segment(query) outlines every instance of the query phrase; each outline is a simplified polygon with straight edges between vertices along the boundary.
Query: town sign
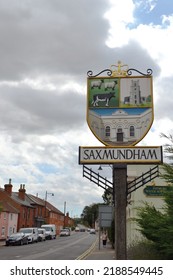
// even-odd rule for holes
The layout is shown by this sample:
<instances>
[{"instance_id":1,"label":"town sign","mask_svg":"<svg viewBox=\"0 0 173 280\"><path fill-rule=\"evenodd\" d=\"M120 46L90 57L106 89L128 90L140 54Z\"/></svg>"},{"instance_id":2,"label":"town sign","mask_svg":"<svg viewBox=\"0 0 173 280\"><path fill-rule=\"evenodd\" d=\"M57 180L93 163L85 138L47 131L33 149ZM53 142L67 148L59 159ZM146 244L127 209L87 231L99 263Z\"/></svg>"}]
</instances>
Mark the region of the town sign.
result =
<instances>
[{"instance_id":1,"label":"town sign","mask_svg":"<svg viewBox=\"0 0 173 280\"><path fill-rule=\"evenodd\" d=\"M107 146L133 146L143 139L149 130L153 122L154 117L153 112L153 83L151 74L147 75L135 70L143 75L139 76L131 76L129 70L123 70L123 65L118 61L117 71L111 71L111 75L108 77L95 75L97 76L90 75L90 70L87 81L87 122L91 131L100 142Z\"/></svg>"}]
</instances>

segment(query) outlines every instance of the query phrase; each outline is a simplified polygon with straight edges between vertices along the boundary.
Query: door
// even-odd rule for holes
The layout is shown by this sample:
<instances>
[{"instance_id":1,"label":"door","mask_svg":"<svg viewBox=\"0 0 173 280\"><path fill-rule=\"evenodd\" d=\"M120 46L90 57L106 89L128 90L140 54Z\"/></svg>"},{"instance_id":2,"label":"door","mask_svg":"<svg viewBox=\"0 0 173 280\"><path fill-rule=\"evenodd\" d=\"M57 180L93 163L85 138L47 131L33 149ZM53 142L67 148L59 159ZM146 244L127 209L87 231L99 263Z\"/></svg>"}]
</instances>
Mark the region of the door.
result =
<instances>
[{"instance_id":1,"label":"door","mask_svg":"<svg viewBox=\"0 0 173 280\"><path fill-rule=\"evenodd\" d=\"M123 142L123 133L121 128L118 128L117 135L117 142Z\"/></svg>"}]
</instances>

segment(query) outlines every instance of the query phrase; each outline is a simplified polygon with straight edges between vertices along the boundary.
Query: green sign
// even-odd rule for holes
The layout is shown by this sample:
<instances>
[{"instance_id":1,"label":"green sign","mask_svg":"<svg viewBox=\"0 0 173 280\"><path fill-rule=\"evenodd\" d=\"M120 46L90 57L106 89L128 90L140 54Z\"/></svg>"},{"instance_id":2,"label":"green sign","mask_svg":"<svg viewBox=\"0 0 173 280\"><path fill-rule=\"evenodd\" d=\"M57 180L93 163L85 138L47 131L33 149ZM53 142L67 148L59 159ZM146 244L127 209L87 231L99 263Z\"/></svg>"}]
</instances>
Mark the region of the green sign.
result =
<instances>
[{"instance_id":1,"label":"green sign","mask_svg":"<svg viewBox=\"0 0 173 280\"><path fill-rule=\"evenodd\" d=\"M144 188L144 193L148 196L163 196L165 191L167 191L172 190L173 186L148 186Z\"/></svg>"}]
</instances>

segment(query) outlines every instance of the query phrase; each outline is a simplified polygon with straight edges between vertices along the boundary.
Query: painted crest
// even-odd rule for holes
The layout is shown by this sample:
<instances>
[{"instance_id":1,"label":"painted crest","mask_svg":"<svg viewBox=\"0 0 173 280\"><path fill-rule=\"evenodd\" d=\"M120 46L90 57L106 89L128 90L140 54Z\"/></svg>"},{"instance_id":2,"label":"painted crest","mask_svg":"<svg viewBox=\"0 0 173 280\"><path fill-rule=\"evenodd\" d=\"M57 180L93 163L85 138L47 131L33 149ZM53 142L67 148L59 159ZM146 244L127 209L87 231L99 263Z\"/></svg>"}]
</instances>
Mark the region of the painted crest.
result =
<instances>
[{"instance_id":1,"label":"painted crest","mask_svg":"<svg viewBox=\"0 0 173 280\"><path fill-rule=\"evenodd\" d=\"M112 70L107 69L94 76L92 75L92 71L88 71L87 92L87 122L91 130L98 140L107 146L131 146L135 145L143 139L151 127L154 118L153 109L153 95L151 69L147 70L149 74L144 74L134 69L129 69L123 70L123 66L120 61L117 66L112 65ZM135 70L142 75L131 76L132 71L130 70ZM108 71L108 77L98 75L104 71ZM117 67L117 70L113 69Z\"/></svg>"}]
</instances>

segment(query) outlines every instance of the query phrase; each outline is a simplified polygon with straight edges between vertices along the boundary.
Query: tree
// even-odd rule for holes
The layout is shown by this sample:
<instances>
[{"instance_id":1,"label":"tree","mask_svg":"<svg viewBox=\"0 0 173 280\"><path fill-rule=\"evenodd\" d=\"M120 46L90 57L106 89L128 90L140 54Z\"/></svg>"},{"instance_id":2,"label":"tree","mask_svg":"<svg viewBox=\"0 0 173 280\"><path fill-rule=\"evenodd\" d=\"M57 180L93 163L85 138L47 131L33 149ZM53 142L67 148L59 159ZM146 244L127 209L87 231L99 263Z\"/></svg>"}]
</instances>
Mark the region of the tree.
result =
<instances>
[{"instance_id":1,"label":"tree","mask_svg":"<svg viewBox=\"0 0 173 280\"><path fill-rule=\"evenodd\" d=\"M169 259L173 259L173 245L172 247L173 241L173 163L164 163L163 166L163 173L161 176L169 185L172 184L164 193L164 200L165 204L163 208L163 212L158 211L155 207L145 203L145 206L138 208L137 216L136 221L139 227L141 232L148 240L152 241L154 247L160 254L162 258ZM173 138L170 134L169 136L162 134L161 136L165 138L171 142L165 145L165 150L166 156L170 161L173 160Z\"/></svg>"},{"instance_id":2,"label":"tree","mask_svg":"<svg viewBox=\"0 0 173 280\"><path fill-rule=\"evenodd\" d=\"M102 205L99 203L97 204L91 204L90 206L86 206L84 207L82 215L83 217L84 224L85 224L90 227L94 227L94 224L96 220L98 217L98 209L99 205Z\"/></svg>"},{"instance_id":3,"label":"tree","mask_svg":"<svg viewBox=\"0 0 173 280\"><path fill-rule=\"evenodd\" d=\"M165 207L163 207L164 212L163 213L156 209L155 207L145 203L145 206L143 207L138 208L136 221L140 229L139 229L143 236L147 238L149 240L153 242L153 245L158 252L163 258L168 259L173 259L173 246L172 248L173 240L173 190L171 186L170 189L171 190L167 190L164 195Z\"/></svg>"},{"instance_id":4,"label":"tree","mask_svg":"<svg viewBox=\"0 0 173 280\"><path fill-rule=\"evenodd\" d=\"M103 199L105 204L110 205L112 205L113 201L113 190L109 188L107 190L106 188L102 196Z\"/></svg>"}]
</instances>

